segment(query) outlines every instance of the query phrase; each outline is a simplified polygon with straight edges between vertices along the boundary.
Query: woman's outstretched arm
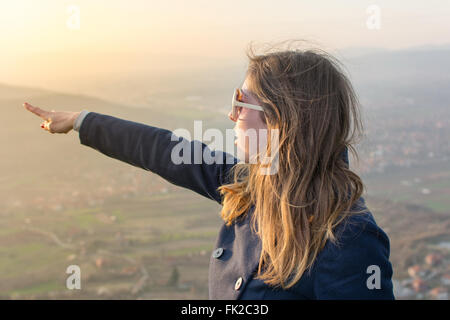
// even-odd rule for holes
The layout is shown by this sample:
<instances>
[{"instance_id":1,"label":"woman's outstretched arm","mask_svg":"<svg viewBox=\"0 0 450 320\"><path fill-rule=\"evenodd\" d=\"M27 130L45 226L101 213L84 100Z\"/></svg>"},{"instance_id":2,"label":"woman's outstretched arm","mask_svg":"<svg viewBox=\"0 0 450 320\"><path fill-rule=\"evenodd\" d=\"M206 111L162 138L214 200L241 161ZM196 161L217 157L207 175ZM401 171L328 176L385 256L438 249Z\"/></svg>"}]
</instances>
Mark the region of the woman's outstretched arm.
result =
<instances>
[{"instance_id":1,"label":"woman's outstretched arm","mask_svg":"<svg viewBox=\"0 0 450 320\"><path fill-rule=\"evenodd\" d=\"M197 140L190 141L184 138L176 136L169 130L94 112L84 113L79 132L79 137L81 144L88 146L110 157L155 173L173 184L190 189L221 204L222 200L217 188L226 182L226 175L231 167L239 161L228 153L210 150L207 145ZM47 124L45 129L52 133L66 133L72 129L81 112L51 112L26 104L25 108L46 120L50 119L50 124ZM190 160L185 163L177 163L187 149L191 150ZM203 155L209 153L212 158L221 160L209 164L203 159ZM193 155L196 151L202 162L195 164Z\"/></svg>"},{"instance_id":2,"label":"woman's outstretched arm","mask_svg":"<svg viewBox=\"0 0 450 320\"><path fill-rule=\"evenodd\" d=\"M94 112L89 112L84 118L80 126L79 135L81 144L91 147L108 156L155 173L172 183L176 185L190 189L221 204L222 200L216 189L225 182L225 176L228 170L238 161L229 154L218 151L211 151L207 145L197 140L190 141L184 138L174 135L172 131ZM201 156L210 151L213 158L218 157L221 163L206 164ZM191 152L188 163L177 163L187 148ZM194 152L199 152L201 163L195 164L194 159Z\"/></svg>"}]
</instances>

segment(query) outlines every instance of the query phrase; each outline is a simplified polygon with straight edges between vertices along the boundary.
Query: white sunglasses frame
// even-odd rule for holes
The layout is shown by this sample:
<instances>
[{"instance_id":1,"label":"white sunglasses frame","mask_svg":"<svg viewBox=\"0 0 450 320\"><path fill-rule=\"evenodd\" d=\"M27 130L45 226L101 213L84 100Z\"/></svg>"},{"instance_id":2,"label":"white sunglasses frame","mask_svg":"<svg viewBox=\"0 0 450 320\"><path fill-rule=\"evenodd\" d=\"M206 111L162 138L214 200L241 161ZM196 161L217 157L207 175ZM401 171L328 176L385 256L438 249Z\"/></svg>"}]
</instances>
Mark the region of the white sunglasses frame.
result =
<instances>
[{"instance_id":1,"label":"white sunglasses frame","mask_svg":"<svg viewBox=\"0 0 450 320\"><path fill-rule=\"evenodd\" d=\"M235 88L232 100L232 118L235 120L237 120L237 107L242 107L260 111L263 111L264 113L264 109L262 107L262 106L251 104L245 103L237 100L237 95L238 91L242 93L242 90L239 88Z\"/></svg>"}]
</instances>

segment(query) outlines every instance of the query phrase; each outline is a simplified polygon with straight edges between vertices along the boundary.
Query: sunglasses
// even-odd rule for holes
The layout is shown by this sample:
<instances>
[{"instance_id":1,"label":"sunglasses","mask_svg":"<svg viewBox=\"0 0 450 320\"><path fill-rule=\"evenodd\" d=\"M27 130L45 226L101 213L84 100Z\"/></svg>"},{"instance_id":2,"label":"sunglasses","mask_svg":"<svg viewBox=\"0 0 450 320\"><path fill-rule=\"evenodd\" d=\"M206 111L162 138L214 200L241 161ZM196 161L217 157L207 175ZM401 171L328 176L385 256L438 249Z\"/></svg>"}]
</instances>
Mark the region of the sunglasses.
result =
<instances>
[{"instance_id":1,"label":"sunglasses","mask_svg":"<svg viewBox=\"0 0 450 320\"><path fill-rule=\"evenodd\" d=\"M240 88L236 88L233 95L232 102L232 117L233 121L237 121L237 118L242 107L256 110L260 111L264 111L264 110L261 106L242 102L243 95L244 95L241 89Z\"/></svg>"}]
</instances>

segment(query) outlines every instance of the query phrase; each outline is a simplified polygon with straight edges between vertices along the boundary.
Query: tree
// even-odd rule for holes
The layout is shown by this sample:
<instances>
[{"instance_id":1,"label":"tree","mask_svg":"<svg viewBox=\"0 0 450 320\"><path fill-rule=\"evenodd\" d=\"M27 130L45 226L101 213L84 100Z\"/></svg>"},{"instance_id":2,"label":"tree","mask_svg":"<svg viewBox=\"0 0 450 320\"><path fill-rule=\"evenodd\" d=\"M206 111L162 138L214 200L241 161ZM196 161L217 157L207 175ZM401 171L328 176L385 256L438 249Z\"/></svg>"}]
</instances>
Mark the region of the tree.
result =
<instances>
[{"instance_id":1,"label":"tree","mask_svg":"<svg viewBox=\"0 0 450 320\"><path fill-rule=\"evenodd\" d=\"M172 272L168 280L167 285L173 287L179 286L178 285L180 275L177 267L175 265L172 270Z\"/></svg>"}]
</instances>

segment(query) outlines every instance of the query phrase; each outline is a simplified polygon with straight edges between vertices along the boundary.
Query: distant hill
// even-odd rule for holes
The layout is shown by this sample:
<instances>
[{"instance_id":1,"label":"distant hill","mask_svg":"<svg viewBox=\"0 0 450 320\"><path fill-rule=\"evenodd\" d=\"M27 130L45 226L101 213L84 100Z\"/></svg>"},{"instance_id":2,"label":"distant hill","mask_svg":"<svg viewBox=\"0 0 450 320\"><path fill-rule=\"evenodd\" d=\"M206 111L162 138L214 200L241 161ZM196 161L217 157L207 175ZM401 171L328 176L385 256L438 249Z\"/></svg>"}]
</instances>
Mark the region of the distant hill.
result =
<instances>
[{"instance_id":1,"label":"distant hill","mask_svg":"<svg viewBox=\"0 0 450 320\"><path fill-rule=\"evenodd\" d=\"M372 196L366 198L368 207L374 215L377 222L390 237L391 261L394 266L394 278L403 278L407 276L407 268L419 261L422 261L425 255L430 252L429 247L441 241L448 240L449 236L450 221L450 217L448 213L439 213L423 206L417 205L412 205L404 202L397 203L389 199Z\"/></svg>"},{"instance_id":2,"label":"distant hill","mask_svg":"<svg viewBox=\"0 0 450 320\"><path fill-rule=\"evenodd\" d=\"M352 81L362 99L368 109L382 109L395 107L422 108L447 108L450 103L450 73L446 70L450 70L450 47L424 47L401 50L394 50L376 51L348 58L343 61L351 75Z\"/></svg>"},{"instance_id":3,"label":"distant hill","mask_svg":"<svg viewBox=\"0 0 450 320\"><path fill-rule=\"evenodd\" d=\"M2 100L21 99L25 97L36 97L40 96L47 95L50 93L48 90L39 89L35 88L24 87L14 86L9 85L0 83L0 99Z\"/></svg>"}]
</instances>

